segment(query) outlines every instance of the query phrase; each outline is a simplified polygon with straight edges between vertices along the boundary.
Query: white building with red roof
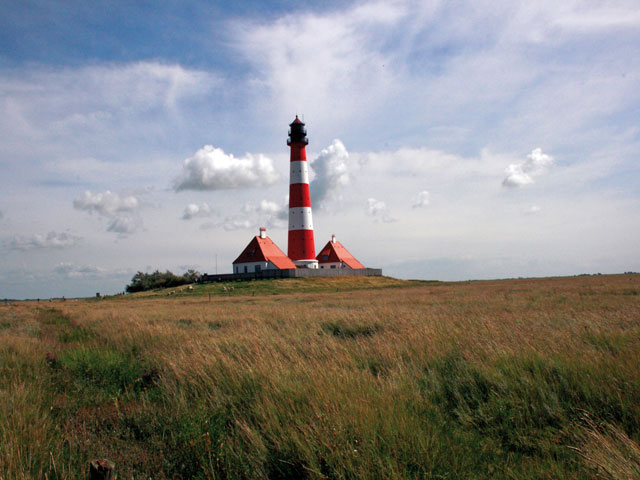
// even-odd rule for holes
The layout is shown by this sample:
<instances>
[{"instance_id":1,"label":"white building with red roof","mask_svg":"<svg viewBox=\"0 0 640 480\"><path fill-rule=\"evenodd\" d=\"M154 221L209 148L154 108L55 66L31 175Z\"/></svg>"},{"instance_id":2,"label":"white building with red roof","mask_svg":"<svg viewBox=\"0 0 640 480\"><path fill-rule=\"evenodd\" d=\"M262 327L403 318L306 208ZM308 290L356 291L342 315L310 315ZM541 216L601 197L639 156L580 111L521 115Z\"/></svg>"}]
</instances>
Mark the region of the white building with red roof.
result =
<instances>
[{"instance_id":1,"label":"white building with red roof","mask_svg":"<svg viewBox=\"0 0 640 480\"><path fill-rule=\"evenodd\" d=\"M332 269L341 268L362 269L366 268L357 260L356 260L342 244L336 240L336 236L333 234L331 239L319 253L317 258L320 269Z\"/></svg>"},{"instance_id":2,"label":"white building with red roof","mask_svg":"<svg viewBox=\"0 0 640 480\"><path fill-rule=\"evenodd\" d=\"M296 269L296 265L292 261L270 238L266 236L266 228L260 228L260 235L254 237L240 255L233 263L233 273L254 273L266 270Z\"/></svg>"}]
</instances>

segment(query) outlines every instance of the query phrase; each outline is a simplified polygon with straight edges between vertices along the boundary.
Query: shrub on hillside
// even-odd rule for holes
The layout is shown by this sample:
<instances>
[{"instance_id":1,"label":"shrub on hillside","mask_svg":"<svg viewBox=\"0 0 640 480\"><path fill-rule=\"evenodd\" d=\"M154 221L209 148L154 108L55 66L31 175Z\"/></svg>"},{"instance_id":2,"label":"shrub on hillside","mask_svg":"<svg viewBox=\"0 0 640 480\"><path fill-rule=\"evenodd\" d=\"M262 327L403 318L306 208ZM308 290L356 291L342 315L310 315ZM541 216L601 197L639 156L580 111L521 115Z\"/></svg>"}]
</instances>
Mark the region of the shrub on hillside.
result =
<instances>
[{"instance_id":1,"label":"shrub on hillside","mask_svg":"<svg viewBox=\"0 0 640 480\"><path fill-rule=\"evenodd\" d=\"M199 272L191 269L180 276L176 275L168 270L164 273L157 270L152 273L146 273L138 271L132 278L131 283L126 286L126 292L131 293L162 288L169 288L196 282L200 276Z\"/></svg>"}]
</instances>

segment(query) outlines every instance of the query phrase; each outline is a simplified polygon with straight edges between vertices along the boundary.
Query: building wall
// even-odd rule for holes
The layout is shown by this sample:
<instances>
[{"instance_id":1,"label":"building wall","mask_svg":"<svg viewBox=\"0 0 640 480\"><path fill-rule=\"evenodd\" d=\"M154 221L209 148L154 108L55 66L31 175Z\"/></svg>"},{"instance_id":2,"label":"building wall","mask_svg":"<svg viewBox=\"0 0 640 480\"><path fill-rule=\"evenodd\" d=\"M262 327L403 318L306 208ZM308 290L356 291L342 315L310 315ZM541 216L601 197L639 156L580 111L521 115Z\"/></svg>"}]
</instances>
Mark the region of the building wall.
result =
<instances>
[{"instance_id":1,"label":"building wall","mask_svg":"<svg viewBox=\"0 0 640 480\"><path fill-rule=\"evenodd\" d=\"M346 267L345 268L327 269L290 269L276 270L278 269L265 270L257 273L221 274L203 274L200 280L202 282L236 281L262 279L287 278L316 277L351 276L382 276L382 270L373 268L353 269Z\"/></svg>"},{"instance_id":2,"label":"building wall","mask_svg":"<svg viewBox=\"0 0 640 480\"><path fill-rule=\"evenodd\" d=\"M261 261L259 262L250 262L240 263L233 265L234 273L240 274L243 273L253 273L262 271L267 270L277 270L274 264L270 262Z\"/></svg>"},{"instance_id":3,"label":"building wall","mask_svg":"<svg viewBox=\"0 0 640 480\"><path fill-rule=\"evenodd\" d=\"M281 270L277 273L282 273L284 278L318 277L345 276L382 276L382 269L371 268L357 269L352 269L348 266L343 268L329 269L301 269Z\"/></svg>"},{"instance_id":4,"label":"building wall","mask_svg":"<svg viewBox=\"0 0 640 480\"><path fill-rule=\"evenodd\" d=\"M323 269L329 269L344 268L346 267L344 263L340 262L326 262L322 263L319 263L319 264L318 268Z\"/></svg>"}]
</instances>

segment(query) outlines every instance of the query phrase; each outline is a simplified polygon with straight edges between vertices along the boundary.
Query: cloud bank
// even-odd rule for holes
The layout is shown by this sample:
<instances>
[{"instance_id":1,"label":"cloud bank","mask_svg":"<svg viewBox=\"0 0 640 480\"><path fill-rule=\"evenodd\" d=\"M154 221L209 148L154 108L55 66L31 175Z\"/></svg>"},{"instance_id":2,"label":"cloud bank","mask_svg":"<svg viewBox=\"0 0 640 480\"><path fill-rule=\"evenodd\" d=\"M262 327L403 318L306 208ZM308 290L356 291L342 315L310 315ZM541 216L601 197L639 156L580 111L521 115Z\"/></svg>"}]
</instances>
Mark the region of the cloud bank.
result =
<instances>
[{"instance_id":1,"label":"cloud bank","mask_svg":"<svg viewBox=\"0 0 640 480\"><path fill-rule=\"evenodd\" d=\"M348 166L349 155L344 145L339 139L335 139L330 146L322 150L318 156L311 163L311 167L316 175L310 185L312 205L320 210L327 208L327 204L336 200L340 200L340 193L343 188L349 185L350 181Z\"/></svg>"},{"instance_id":2,"label":"cloud bank","mask_svg":"<svg viewBox=\"0 0 640 480\"><path fill-rule=\"evenodd\" d=\"M194 99L207 95L220 84L220 79L213 73L190 69L177 64L149 61L142 62L94 64L79 67L55 68L33 66L15 69L0 69L0 88L5 118L0 124L0 133L15 156L40 154L42 159L52 159L56 162L75 157L83 158L101 153L101 159L110 157L110 152L114 152L113 159L131 153L132 147L149 149L149 142L152 138L160 143L170 133L181 126L185 108L190 108ZM129 152L116 145L126 145Z\"/></svg>"},{"instance_id":3,"label":"cloud bank","mask_svg":"<svg viewBox=\"0 0 640 480\"><path fill-rule=\"evenodd\" d=\"M392 63L383 46L387 46L387 35L397 21L406 13L406 9L396 2L371 2L360 6L343 8L338 11L319 14L308 12L282 16L273 22L238 22L233 39L240 39L237 46L241 54L253 64L259 82L254 82L253 88L258 89L260 96L257 101L266 103L266 108L291 113L301 106L313 113L317 122L347 124L354 112L370 113L374 105L384 99L392 96L395 90L393 69L381 68Z\"/></svg>"},{"instance_id":4,"label":"cloud bank","mask_svg":"<svg viewBox=\"0 0 640 480\"><path fill-rule=\"evenodd\" d=\"M195 152L195 155L184 160L182 173L174 182L175 191L190 190L219 190L266 186L275 183L278 179L278 175L274 168L272 160L260 154L255 157L250 154L238 159L231 154L226 154L222 149L207 145Z\"/></svg>"},{"instance_id":5,"label":"cloud bank","mask_svg":"<svg viewBox=\"0 0 640 480\"><path fill-rule=\"evenodd\" d=\"M29 236L21 236L17 235L7 242L7 247L12 250L24 251L36 249L61 249L73 247L78 244L81 238L77 236L62 232L52 231L46 234L37 234Z\"/></svg>"},{"instance_id":6,"label":"cloud bank","mask_svg":"<svg viewBox=\"0 0 640 480\"><path fill-rule=\"evenodd\" d=\"M97 214L110 220L106 231L122 234L130 234L139 230L142 226L142 221L136 213L140 206L138 198L132 195L126 196L121 196L108 190L94 193L87 189L81 197L73 201L74 208Z\"/></svg>"},{"instance_id":7,"label":"cloud bank","mask_svg":"<svg viewBox=\"0 0 640 480\"><path fill-rule=\"evenodd\" d=\"M80 266L73 263L60 262L53 270L53 272L66 278L82 278L99 276L103 274L107 271L102 268L90 265L86 265Z\"/></svg>"}]
</instances>

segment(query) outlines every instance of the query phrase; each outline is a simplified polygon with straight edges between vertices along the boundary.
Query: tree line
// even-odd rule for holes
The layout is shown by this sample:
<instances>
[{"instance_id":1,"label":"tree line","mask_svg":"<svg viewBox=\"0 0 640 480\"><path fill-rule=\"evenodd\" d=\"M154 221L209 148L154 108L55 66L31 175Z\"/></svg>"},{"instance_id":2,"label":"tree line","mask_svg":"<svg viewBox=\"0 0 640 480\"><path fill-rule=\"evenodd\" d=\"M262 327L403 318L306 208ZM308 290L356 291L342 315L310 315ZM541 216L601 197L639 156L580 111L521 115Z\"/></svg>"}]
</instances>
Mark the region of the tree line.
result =
<instances>
[{"instance_id":1,"label":"tree line","mask_svg":"<svg viewBox=\"0 0 640 480\"><path fill-rule=\"evenodd\" d=\"M200 277L200 272L190 269L182 275L174 275L171 271L161 272L157 270L151 273L146 273L139 271L133 276L130 284L126 286L126 292L131 293L149 290L174 287L186 284L195 283Z\"/></svg>"}]
</instances>

